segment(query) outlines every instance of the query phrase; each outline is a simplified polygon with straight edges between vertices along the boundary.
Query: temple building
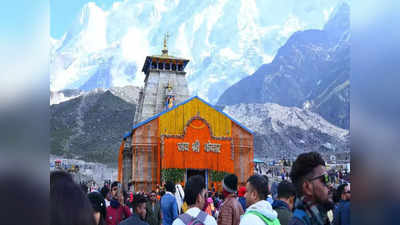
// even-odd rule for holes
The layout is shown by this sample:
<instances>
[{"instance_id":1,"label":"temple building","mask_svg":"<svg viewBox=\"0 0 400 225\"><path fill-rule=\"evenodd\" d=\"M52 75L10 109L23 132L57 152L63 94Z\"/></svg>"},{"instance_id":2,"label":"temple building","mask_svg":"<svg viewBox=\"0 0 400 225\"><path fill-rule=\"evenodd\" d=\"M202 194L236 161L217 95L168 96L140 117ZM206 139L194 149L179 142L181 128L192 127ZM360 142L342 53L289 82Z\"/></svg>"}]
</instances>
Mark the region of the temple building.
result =
<instances>
[{"instance_id":1,"label":"temple building","mask_svg":"<svg viewBox=\"0 0 400 225\"><path fill-rule=\"evenodd\" d=\"M189 60L168 55L167 38L164 38L164 48L161 55L147 56L142 70L145 74L145 85L139 96L139 104L135 114L133 127L123 138L119 151L118 178L126 189L128 183L132 183L135 191L148 191L155 190L157 184L162 184L163 180L168 179L173 176L175 181L183 183L192 175L201 174L205 179L206 183L209 188L213 185L218 187L221 173L233 173L237 175L241 184L245 184L248 177L253 174L253 153L254 149L253 136L251 131L224 113L197 96L190 97L187 84L185 68Z\"/></svg>"}]
</instances>

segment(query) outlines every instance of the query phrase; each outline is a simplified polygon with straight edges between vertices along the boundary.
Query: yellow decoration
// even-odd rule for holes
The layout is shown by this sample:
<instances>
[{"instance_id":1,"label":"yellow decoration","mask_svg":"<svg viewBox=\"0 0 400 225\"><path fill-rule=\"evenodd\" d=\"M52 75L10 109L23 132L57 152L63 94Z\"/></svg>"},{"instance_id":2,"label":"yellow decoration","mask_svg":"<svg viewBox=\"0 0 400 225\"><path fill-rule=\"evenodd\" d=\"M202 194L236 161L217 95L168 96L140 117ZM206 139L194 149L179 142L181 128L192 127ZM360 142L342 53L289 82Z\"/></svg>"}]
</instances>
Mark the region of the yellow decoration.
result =
<instances>
[{"instance_id":1,"label":"yellow decoration","mask_svg":"<svg viewBox=\"0 0 400 225\"><path fill-rule=\"evenodd\" d=\"M195 98L190 101L164 114L159 117L159 125L160 135L183 135L185 125L189 122L189 120L196 116L199 116L206 120L210 127L212 132L212 135L216 137L231 137L232 124L230 119L224 115L198 99Z\"/></svg>"}]
</instances>

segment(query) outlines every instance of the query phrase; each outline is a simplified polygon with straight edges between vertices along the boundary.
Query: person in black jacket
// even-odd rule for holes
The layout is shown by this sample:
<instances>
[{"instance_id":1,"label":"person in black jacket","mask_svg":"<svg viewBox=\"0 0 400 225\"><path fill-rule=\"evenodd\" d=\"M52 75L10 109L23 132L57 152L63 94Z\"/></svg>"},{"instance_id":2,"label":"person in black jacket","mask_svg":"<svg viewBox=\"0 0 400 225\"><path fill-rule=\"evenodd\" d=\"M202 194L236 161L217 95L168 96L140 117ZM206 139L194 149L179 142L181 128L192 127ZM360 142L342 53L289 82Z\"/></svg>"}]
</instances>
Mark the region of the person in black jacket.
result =
<instances>
[{"instance_id":1,"label":"person in black jacket","mask_svg":"<svg viewBox=\"0 0 400 225\"><path fill-rule=\"evenodd\" d=\"M274 200L272 206L274 210L278 213L278 218L280 222L281 225L288 225L289 222L292 217L292 210L294 206L294 201L296 193L296 192L295 188L293 184L285 180L281 182L280 182L277 189L278 194L277 199Z\"/></svg>"},{"instance_id":2,"label":"person in black jacket","mask_svg":"<svg viewBox=\"0 0 400 225\"><path fill-rule=\"evenodd\" d=\"M145 222L146 214L146 204L147 200L146 199L143 195L137 194L133 196L132 205L133 212L131 216L127 219L118 224L121 225L149 225L147 224L149 223Z\"/></svg>"},{"instance_id":3,"label":"person in black jacket","mask_svg":"<svg viewBox=\"0 0 400 225\"><path fill-rule=\"evenodd\" d=\"M330 224L327 214L327 206L331 201L329 190L330 183L329 182L329 177L325 166L325 162L319 153L315 152L307 152L299 155L295 161L291 169L290 176L291 179L296 188L297 198L295 204L295 210L292 218L289 223L289 225L325 225Z\"/></svg>"}]
</instances>

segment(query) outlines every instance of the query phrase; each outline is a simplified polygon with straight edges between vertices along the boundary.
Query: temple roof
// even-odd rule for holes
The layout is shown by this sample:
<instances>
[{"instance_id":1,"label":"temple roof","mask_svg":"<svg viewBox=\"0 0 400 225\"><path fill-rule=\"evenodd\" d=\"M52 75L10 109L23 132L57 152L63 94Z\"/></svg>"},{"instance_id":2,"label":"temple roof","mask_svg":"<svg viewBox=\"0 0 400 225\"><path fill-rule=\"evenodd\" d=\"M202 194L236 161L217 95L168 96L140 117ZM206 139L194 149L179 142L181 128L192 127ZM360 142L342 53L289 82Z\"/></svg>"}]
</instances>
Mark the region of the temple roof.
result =
<instances>
[{"instance_id":1,"label":"temple roof","mask_svg":"<svg viewBox=\"0 0 400 225\"><path fill-rule=\"evenodd\" d=\"M155 115L133 126L129 132L124 135L124 139L131 136L133 131L134 130L139 127L150 122L151 121L170 111L174 110L179 107L193 100L193 99L197 99L215 110L220 113L227 117L233 122L251 134L253 134L255 133L243 125L239 122L234 119L227 114L220 110L216 108L212 105L204 100L197 96L194 96L179 104L169 109Z\"/></svg>"},{"instance_id":2,"label":"temple roof","mask_svg":"<svg viewBox=\"0 0 400 225\"><path fill-rule=\"evenodd\" d=\"M169 55L154 55L152 56L147 56L145 60L145 62L142 69L142 72L147 73L149 67L153 59L157 60L158 61L170 61L178 63L182 63L183 65L183 70L189 61L188 59L180 58Z\"/></svg>"}]
</instances>

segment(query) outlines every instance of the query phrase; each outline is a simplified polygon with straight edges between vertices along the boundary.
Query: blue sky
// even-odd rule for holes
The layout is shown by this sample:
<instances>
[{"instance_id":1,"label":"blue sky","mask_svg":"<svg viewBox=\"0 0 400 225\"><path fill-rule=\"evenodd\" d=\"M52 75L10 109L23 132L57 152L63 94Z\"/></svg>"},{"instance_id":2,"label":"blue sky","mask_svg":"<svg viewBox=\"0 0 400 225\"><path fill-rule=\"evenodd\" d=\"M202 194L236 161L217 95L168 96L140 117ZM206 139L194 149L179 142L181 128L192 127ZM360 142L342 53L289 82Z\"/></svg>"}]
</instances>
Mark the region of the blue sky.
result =
<instances>
[{"instance_id":1,"label":"blue sky","mask_svg":"<svg viewBox=\"0 0 400 225\"><path fill-rule=\"evenodd\" d=\"M113 2L115 2L118 0L84 0L50 0L50 31L51 37L58 39L61 38L68 29L74 20L79 14L82 8L86 3L90 2L94 2L100 7L104 9L108 9L112 6Z\"/></svg>"}]
</instances>

